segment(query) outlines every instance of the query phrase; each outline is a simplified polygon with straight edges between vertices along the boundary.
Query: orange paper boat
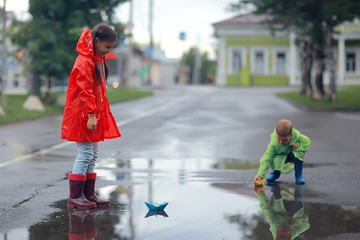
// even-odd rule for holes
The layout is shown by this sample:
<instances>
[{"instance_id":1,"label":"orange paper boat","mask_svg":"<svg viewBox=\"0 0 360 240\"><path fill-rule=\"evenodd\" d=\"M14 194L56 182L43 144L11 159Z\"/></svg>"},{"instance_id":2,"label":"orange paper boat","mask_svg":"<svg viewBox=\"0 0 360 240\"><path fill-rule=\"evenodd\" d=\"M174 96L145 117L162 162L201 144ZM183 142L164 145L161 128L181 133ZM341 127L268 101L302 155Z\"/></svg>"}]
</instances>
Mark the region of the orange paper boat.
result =
<instances>
[{"instance_id":1,"label":"orange paper boat","mask_svg":"<svg viewBox=\"0 0 360 240\"><path fill-rule=\"evenodd\" d=\"M263 186L263 185L265 182L265 177L264 179L254 182L255 186L256 187Z\"/></svg>"}]
</instances>

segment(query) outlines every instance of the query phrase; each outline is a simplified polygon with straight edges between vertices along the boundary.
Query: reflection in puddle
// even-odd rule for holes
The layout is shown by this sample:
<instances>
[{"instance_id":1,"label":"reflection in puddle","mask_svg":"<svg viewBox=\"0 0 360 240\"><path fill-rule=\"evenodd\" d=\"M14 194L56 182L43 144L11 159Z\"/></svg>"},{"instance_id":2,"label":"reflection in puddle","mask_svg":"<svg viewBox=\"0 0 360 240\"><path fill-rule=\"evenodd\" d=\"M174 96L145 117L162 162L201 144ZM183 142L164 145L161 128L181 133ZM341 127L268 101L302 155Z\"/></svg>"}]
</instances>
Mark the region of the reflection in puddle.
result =
<instances>
[{"instance_id":1,"label":"reflection in puddle","mask_svg":"<svg viewBox=\"0 0 360 240\"><path fill-rule=\"evenodd\" d=\"M260 189L255 193L252 185L248 185L229 183L214 183L214 179L210 181L201 181L193 176L195 171L207 169L211 171L216 171L210 166L215 166L213 161L159 160L137 159L122 161L115 159L107 159L99 163L98 175L100 179L122 183L129 182L125 185L112 185L99 189L100 196L111 201L111 208L107 210L91 210L83 212L69 212L66 208L66 199L55 203L55 207L61 210L51 215L44 221L30 227L28 231L17 230L7 233L7 238L2 239L17 240L30 239L34 240L53 239L98 239L105 240L109 239L132 240L142 239L146 240L177 239L272 239L281 234L289 239L314 239L343 236L345 234L355 234L355 239L360 233L360 207L348 207L306 202L307 196L306 192L301 192L302 188L289 185L277 184ZM150 212L144 203L145 201L156 203L169 202L165 212Z\"/></svg>"},{"instance_id":2,"label":"reflection in puddle","mask_svg":"<svg viewBox=\"0 0 360 240\"><path fill-rule=\"evenodd\" d=\"M260 203L260 207L270 226L270 231L274 239L294 239L310 228L309 220L304 208L304 205L301 200L302 198L302 189L298 186L294 189L283 187L276 183L269 185L272 193L271 198L268 198L265 193L265 189L262 187L257 187L255 190Z\"/></svg>"},{"instance_id":3,"label":"reflection in puddle","mask_svg":"<svg viewBox=\"0 0 360 240\"><path fill-rule=\"evenodd\" d=\"M164 210L149 210L145 217L146 218L154 216L158 217L157 216L169 217Z\"/></svg>"}]
</instances>

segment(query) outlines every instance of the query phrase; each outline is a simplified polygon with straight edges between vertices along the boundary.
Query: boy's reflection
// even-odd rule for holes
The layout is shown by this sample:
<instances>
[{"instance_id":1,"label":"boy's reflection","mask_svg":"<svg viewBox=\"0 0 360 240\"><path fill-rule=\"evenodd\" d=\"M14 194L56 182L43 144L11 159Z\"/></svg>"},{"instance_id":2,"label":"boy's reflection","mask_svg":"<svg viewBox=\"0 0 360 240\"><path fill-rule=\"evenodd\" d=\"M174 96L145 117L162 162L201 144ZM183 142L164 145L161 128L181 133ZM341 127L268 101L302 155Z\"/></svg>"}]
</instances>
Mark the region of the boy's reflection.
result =
<instances>
[{"instance_id":1,"label":"boy's reflection","mask_svg":"<svg viewBox=\"0 0 360 240\"><path fill-rule=\"evenodd\" d=\"M282 187L277 183L274 183L269 186L273 194L270 199L266 196L264 187L256 187L255 191L260 202L260 207L270 226L270 230L275 240L289 240L294 239L302 233L309 229L310 227L308 216L305 212L303 203L300 201L302 193L300 187L298 186L294 189Z\"/></svg>"}]
</instances>

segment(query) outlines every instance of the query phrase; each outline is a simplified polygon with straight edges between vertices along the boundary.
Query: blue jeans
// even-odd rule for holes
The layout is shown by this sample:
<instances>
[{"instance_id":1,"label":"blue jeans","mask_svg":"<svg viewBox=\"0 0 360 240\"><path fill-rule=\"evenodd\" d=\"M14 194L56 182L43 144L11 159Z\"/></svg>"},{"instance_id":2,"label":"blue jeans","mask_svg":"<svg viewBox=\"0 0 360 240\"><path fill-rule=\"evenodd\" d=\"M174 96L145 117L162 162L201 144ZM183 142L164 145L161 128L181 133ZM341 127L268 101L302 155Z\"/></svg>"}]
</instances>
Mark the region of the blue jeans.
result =
<instances>
[{"instance_id":1,"label":"blue jeans","mask_svg":"<svg viewBox=\"0 0 360 240\"><path fill-rule=\"evenodd\" d=\"M287 157L285 163L291 162L295 164L302 164L303 162L294 156L294 155L291 151Z\"/></svg>"},{"instance_id":2,"label":"blue jeans","mask_svg":"<svg viewBox=\"0 0 360 240\"><path fill-rule=\"evenodd\" d=\"M73 168L72 173L77 174L84 174L94 172L95 164L96 160L98 156L98 143L96 142L77 142L78 154L75 161Z\"/></svg>"}]
</instances>

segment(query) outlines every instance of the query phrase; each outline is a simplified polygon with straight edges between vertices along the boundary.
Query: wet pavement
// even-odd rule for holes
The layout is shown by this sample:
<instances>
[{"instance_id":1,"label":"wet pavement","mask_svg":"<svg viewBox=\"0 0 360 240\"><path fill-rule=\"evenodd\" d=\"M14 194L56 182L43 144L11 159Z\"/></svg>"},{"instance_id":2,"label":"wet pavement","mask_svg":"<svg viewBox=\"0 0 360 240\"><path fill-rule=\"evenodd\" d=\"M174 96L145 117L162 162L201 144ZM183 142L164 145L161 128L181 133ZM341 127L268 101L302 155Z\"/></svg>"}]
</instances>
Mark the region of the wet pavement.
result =
<instances>
[{"instance_id":1,"label":"wet pavement","mask_svg":"<svg viewBox=\"0 0 360 240\"><path fill-rule=\"evenodd\" d=\"M360 113L322 113L305 112L274 96L274 92L289 90L285 88L271 88L227 89L207 87L183 87L174 89L157 89L154 97L113 105L112 109L124 138L101 142L99 160L96 167L98 175L97 188L100 196L111 201L111 208L86 211L68 211L66 205L68 193L67 173L71 170L76 149L74 144L59 141L60 116L0 127L1 142L0 181L0 240L37 239L239 239L273 239L276 234L286 236L290 234L297 239L360 239L360 196L358 191L359 175L358 148L356 143L360 120ZM279 184L268 185L255 190L252 182L257 170L257 163L266 146L274 124L282 116L292 120L297 128L311 137L312 143L304 170L306 186L295 186L293 174L281 176ZM149 212L144 201L156 203L170 202L163 212Z\"/></svg>"}]
</instances>

